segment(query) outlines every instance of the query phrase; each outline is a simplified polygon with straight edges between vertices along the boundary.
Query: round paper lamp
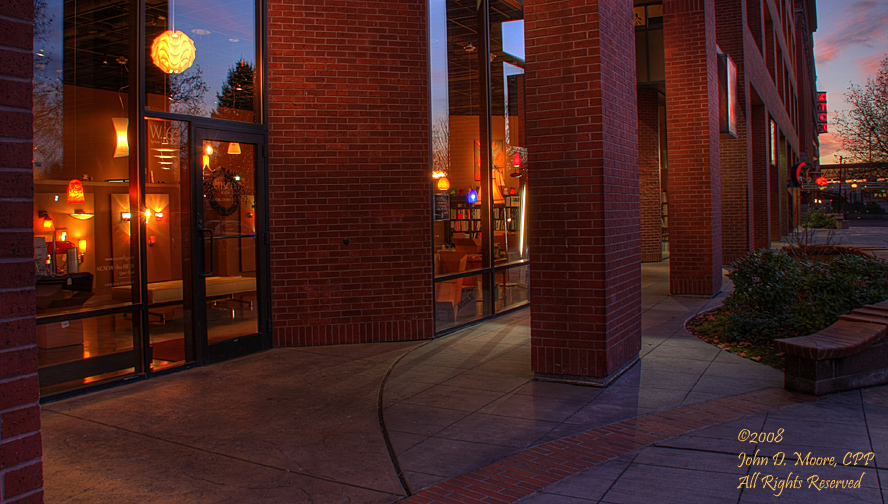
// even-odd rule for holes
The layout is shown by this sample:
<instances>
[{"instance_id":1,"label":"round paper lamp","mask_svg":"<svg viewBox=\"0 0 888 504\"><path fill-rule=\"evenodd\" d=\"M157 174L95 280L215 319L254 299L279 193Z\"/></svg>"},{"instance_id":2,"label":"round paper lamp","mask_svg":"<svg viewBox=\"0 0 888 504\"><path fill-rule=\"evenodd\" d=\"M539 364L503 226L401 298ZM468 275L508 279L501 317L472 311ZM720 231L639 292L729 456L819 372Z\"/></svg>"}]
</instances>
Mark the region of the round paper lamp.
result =
<instances>
[{"instance_id":1,"label":"round paper lamp","mask_svg":"<svg viewBox=\"0 0 888 504\"><path fill-rule=\"evenodd\" d=\"M448 178L447 177L443 177L439 179L438 180L437 185L437 189L440 190L445 191L449 189L450 189L450 182Z\"/></svg>"},{"instance_id":2,"label":"round paper lamp","mask_svg":"<svg viewBox=\"0 0 888 504\"><path fill-rule=\"evenodd\" d=\"M195 47L193 42L186 34L181 31L166 30L154 39L151 46L151 59L156 66L166 73L171 74L181 73L188 69L194 61L195 53Z\"/></svg>"}]
</instances>

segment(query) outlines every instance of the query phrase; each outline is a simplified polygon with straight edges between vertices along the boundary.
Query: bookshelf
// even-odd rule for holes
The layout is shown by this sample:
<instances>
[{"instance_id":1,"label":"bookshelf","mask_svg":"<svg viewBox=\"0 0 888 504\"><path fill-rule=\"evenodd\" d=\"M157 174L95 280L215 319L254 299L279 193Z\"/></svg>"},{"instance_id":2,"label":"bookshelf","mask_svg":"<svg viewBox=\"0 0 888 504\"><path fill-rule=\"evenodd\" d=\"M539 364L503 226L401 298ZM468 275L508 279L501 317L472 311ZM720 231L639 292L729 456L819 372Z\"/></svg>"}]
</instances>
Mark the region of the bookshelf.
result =
<instances>
[{"instance_id":1,"label":"bookshelf","mask_svg":"<svg viewBox=\"0 0 888 504\"><path fill-rule=\"evenodd\" d=\"M478 237L481 231L481 205L471 204L460 197L462 201L451 199L450 208L450 233L464 233L469 237L474 238ZM511 232L517 232L519 223L520 201L519 196L504 196L505 203L495 205L493 209L493 231L502 231L507 229Z\"/></svg>"}]
</instances>

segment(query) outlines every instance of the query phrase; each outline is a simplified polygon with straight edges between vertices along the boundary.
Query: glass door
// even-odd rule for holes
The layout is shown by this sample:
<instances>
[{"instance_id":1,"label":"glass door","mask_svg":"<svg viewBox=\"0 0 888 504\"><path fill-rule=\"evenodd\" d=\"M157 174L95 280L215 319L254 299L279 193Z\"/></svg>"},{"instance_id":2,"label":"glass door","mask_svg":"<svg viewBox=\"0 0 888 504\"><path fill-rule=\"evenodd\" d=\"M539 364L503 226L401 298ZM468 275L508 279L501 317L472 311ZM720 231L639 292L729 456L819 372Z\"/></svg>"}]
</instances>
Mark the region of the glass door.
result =
<instances>
[{"instance_id":1,"label":"glass door","mask_svg":"<svg viewBox=\"0 0 888 504\"><path fill-rule=\"evenodd\" d=\"M156 371L193 362L206 363L252 352L269 346L263 314L265 309L264 262L260 260L265 249L257 238L264 233L264 211L259 204L263 199L258 197L264 160L261 150L263 136L190 127L186 122L151 120L148 124L148 158L145 206L140 215L146 222L148 284L147 292L150 368Z\"/></svg>"},{"instance_id":2,"label":"glass door","mask_svg":"<svg viewBox=\"0 0 888 504\"><path fill-rule=\"evenodd\" d=\"M197 129L194 146L199 146L201 163L200 182L194 197L199 196L203 203L193 205L197 240L194 249L198 257L195 295L200 299L204 325L199 344L204 361L218 360L261 349L264 345L261 328L260 306L264 307L264 299L260 299L260 245L258 237L263 228L259 221L266 215L259 204L262 199L257 197L261 171L257 168L265 165L261 150L262 138L258 136L212 130Z\"/></svg>"}]
</instances>

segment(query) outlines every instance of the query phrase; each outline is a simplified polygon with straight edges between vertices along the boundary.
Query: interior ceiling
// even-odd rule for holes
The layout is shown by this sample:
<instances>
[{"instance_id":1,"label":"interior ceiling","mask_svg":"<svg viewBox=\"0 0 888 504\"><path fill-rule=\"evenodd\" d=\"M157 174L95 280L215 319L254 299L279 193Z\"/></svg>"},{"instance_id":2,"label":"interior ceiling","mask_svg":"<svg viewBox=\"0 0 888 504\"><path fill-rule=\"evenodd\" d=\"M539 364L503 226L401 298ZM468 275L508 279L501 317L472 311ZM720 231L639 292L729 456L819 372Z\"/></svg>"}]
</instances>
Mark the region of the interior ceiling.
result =
<instances>
[{"instance_id":1,"label":"interior ceiling","mask_svg":"<svg viewBox=\"0 0 888 504\"><path fill-rule=\"evenodd\" d=\"M479 45L479 32L477 9L477 0L447 0L448 67L449 111L451 115L478 115L479 99L478 67ZM491 90L494 114L502 114L504 99L504 81L502 69L502 62L508 62L520 68L524 68L524 60L503 52L502 27L503 22L523 19L523 0L491 0L489 19L490 23L490 49L493 56Z\"/></svg>"},{"instance_id":2,"label":"interior ceiling","mask_svg":"<svg viewBox=\"0 0 888 504\"><path fill-rule=\"evenodd\" d=\"M132 2L128 0L64 0L64 44L64 84L114 91L122 91L128 85L128 72L134 69L129 63L130 56L130 41L133 36L130 20ZM149 46L145 50L146 61L150 60L150 42L166 29L167 0L146 0L146 40ZM146 67L146 86L149 93L163 93L165 74L149 63Z\"/></svg>"},{"instance_id":3,"label":"interior ceiling","mask_svg":"<svg viewBox=\"0 0 888 504\"><path fill-rule=\"evenodd\" d=\"M116 91L124 90L128 83L128 72L133 70L129 62L129 43L133 33L130 21L130 8L133 4L128 0L64 0L64 84ZM447 0L448 65L450 113L456 115L477 115L479 103L478 68L479 45L478 34L477 0ZM504 52L501 26L503 22L523 19L523 0L491 0L489 19L491 53L494 57L492 90L494 113L501 113L504 96L503 61L524 68L524 61ZM167 0L146 0L146 41L151 41L166 28ZM164 74L148 63L146 67L146 84L149 92L162 92ZM146 60L151 49L146 47ZM467 52L466 47L475 49Z\"/></svg>"}]
</instances>

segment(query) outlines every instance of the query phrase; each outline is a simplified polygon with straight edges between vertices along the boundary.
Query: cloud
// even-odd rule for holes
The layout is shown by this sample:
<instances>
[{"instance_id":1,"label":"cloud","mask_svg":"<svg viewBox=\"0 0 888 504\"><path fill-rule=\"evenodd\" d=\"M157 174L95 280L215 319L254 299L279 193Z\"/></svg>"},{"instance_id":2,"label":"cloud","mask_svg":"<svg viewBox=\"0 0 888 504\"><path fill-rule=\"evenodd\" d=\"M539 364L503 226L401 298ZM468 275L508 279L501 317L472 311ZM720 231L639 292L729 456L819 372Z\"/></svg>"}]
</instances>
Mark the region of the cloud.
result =
<instances>
[{"instance_id":1,"label":"cloud","mask_svg":"<svg viewBox=\"0 0 888 504\"><path fill-rule=\"evenodd\" d=\"M863 75L867 76L867 78L874 76L880 71L881 63L888 55L887 53L882 55L876 55L859 59L855 62Z\"/></svg>"},{"instance_id":2,"label":"cloud","mask_svg":"<svg viewBox=\"0 0 888 504\"><path fill-rule=\"evenodd\" d=\"M847 49L861 46L874 47L881 45L888 37L888 4L883 0L859 0L845 8L841 14L828 20L834 22L833 27L826 36L815 45L815 51L818 62L822 63L833 59Z\"/></svg>"},{"instance_id":3,"label":"cloud","mask_svg":"<svg viewBox=\"0 0 888 504\"><path fill-rule=\"evenodd\" d=\"M831 131L830 133L819 135L820 149L820 159L822 164L828 164L837 163L838 159L834 161L834 155L842 149L842 145L841 140L834 135Z\"/></svg>"}]
</instances>

